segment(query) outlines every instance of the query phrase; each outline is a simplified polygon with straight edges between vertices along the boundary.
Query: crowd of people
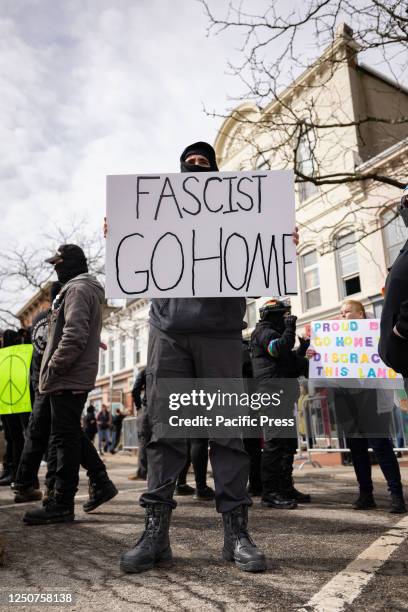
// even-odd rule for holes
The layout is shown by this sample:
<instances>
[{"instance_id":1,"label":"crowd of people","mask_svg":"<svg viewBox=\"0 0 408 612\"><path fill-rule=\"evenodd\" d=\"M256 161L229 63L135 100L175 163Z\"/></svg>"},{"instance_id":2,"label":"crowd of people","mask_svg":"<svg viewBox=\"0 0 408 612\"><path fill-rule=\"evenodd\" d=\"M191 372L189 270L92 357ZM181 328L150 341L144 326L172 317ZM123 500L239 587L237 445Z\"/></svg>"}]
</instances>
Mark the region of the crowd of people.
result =
<instances>
[{"instance_id":1,"label":"crowd of people","mask_svg":"<svg viewBox=\"0 0 408 612\"><path fill-rule=\"evenodd\" d=\"M167 437L160 421L168 406L158 386L161 379L241 379L244 386L250 379L259 392L271 392L279 381L286 380L285 399L278 416L292 413L295 403L303 404L298 379L307 380L309 361L313 356L307 334L297 338L297 320L287 299L269 299L260 310L260 318L248 343L242 340L246 302L245 298L173 298L151 300L147 366L139 372L131 394L136 408L139 444L137 468L130 478L148 481L139 501L145 512L145 529L134 547L122 554L120 566L125 573L136 573L173 563L169 529L176 496L194 495L197 500L215 501L216 510L222 514L224 530L223 558L244 571L254 572L266 570L265 556L249 534L248 509L259 494L263 508L290 510L313 499L294 487L293 466L298 440L296 426L283 435L272 426L264 427L256 437ZM88 513L119 493L109 477L101 455L116 452L120 441L124 413L103 404L99 411L86 402L97 376L104 294L101 284L88 272L87 259L79 246L65 243L47 262L54 267L58 280L51 288L51 308L37 316L30 331L6 330L2 336L2 347L31 342L34 348L31 368L32 412L1 416L7 444L0 485L12 485L16 502L42 500L42 504L26 511L23 521L28 525L73 522L80 464L88 471L89 497L82 507ZM353 507L358 510L375 508L369 448L373 449L390 490L392 513L406 512L399 466L389 435L390 412L378 408L391 400L374 389L342 388L334 390L335 412L351 455L360 492ZM407 253L404 246L388 277L381 326L380 354L385 363L408 378L408 296ZM209 144L200 141L186 148L180 157L181 172L218 171L215 153ZM338 316L347 320L367 317L363 304L350 299L344 303ZM37 475L43 458L47 463L44 494ZM403 197L400 211L408 227L407 196ZM195 488L186 483L191 463L194 471ZM208 485L208 458L211 462L214 488ZM295 228L292 239L296 245L300 239ZM99 454L94 444L97 435Z\"/></svg>"},{"instance_id":2,"label":"crowd of people","mask_svg":"<svg viewBox=\"0 0 408 612\"><path fill-rule=\"evenodd\" d=\"M101 408L97 413L94 404L89 404L86 409L86 413L82 416L82 426L85 433L93 443L97 433L98 435L98 444L99 454L102 455L107 452L115 454L120 441L122 429L122 422L126 415L120 408L116 408L112 414L107 405L102 404Z\"/></svg>"}]
</instances>

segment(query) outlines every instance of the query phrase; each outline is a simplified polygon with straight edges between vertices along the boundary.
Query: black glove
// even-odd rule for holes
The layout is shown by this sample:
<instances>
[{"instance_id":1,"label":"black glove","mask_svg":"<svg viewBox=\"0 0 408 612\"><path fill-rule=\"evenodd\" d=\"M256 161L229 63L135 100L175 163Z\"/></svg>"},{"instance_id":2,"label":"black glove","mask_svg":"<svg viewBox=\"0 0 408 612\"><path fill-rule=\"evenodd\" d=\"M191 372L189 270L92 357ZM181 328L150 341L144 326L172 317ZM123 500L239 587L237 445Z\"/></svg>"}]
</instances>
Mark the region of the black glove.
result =
<instances>
[{"instance_id":1,"label":"black glove","mask_svg":"<svg viewBox=\"0 0 408 612\"><path fill-rule=\"evenodd\" d=\"M298 336L299 341L300 345L301 348L307 350L308 347L309 349L310 343L310 338L303 338L305 337Z\"/></svg>"},{"instance_id":2,"label":"black glove","mask_svg":"<svg viewBox=\"0 0 408 612\"><path fill-rule=\"evenodd\" d=\"M286 328L295 331L297 318L295 315L288 315L284 320L285 329Z\"/></svg>"}]
</instances>

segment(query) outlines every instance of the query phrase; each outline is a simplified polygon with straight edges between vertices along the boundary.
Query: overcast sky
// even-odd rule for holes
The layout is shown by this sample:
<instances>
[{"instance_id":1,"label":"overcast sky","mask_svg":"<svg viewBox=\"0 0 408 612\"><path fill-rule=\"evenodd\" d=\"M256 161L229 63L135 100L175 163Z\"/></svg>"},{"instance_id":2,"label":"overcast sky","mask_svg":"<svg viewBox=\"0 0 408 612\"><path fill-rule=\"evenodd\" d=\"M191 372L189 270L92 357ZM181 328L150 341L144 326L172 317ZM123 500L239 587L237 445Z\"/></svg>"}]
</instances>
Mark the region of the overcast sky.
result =
<instances>
[{"instance_id":1,"label":"overcast sky","mask_svg":"<svg viewBox=\"0 0 408 612\"><path fill-rule=\"evenodd\" d=\"M231 57L239 39L235 36L206 37L207 21L200 4L193 0L2 0L0 8L0 107L1 245L30 241L41 235L48 225L66 223L68 217L80 211L89 215L95 227L101 224L105 206L105 176L109 174L178 171L178 158L185 145L199 139L214 141L221 120L207 118L202 107L223 111L232 104L226 98L240 89L238 83L226 75L226 56Z\"/></svg>"}]
</instances>

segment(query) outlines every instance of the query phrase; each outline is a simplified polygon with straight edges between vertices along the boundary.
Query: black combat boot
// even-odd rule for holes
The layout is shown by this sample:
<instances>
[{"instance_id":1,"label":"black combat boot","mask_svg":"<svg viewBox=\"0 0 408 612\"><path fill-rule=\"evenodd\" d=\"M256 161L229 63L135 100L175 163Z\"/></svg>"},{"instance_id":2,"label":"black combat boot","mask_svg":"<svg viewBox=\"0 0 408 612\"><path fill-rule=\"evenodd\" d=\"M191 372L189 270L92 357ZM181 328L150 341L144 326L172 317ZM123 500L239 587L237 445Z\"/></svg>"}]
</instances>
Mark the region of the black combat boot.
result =
<instances>
[{"instance_id":1,"label":"black combat boot","mask_svg":"<svg viewBox=\"0 0 408 612\"><path fill-rule=\"evenodd\" d=\"M195 489L189 485L185 483L183 484L177 484L175 490L175 495L182 496L194 495L195 491Z\"/></svg>"},{"instance_id":2,"label":"black combat boot","mask_svg":"<svg viewBox=\"0 0 408 612\"><path fill-rule=\"evenodd\" d=\"M377 507L372 492L360 492L359 496L352 506L354 510L363 510L374 509Z\"/></svg>"},{"instance_id":3,"label":"black combat boot","mask_svg":"<svg viewBox=\"0 0 408 612\"><path fill-rule=\"evenodd\" d=\"M117 488L109 478L106 471L103 471L93 477L89 478L89 498L83 505L83 510L86 512L90 512L115 497L118 493Z\"/></svg>"},{"instance_id":4,"label":"black combat boot","mask_svg":"<svg viewBox=\"0 0 408 612\"><path fill-rule=\"evenodd\" d=\"M173 561L169 538L169 528L172 509L169 505L163 504L148 504L145 509L145 530L133 549L129 550L122 554L120 564L120 569L126 573L138 573L151 569L155 566L162 567L171 567Z\"/></svg>"},{"instance_id":5,"label":"black combat boot","mask_svg":"<svg viewBox=\"0 0 408 612\"><path fill-rule=\"evenodd\" d=\"M223 558L228 561L234 562L239 569L250 572L260 572L266 570L266 560L264 555L256 546L249 535L247 526L248 520L248 506L242 505L229 512L222 513L224 528L224 547L222 553Z\"/></svg>"},{"instance_id":6,"label":"black combat boot","mask_svg":"<svg viewBox=\"0 0 408 612\"><path fill-rule=\"evenodd\" d=\"M74 501L68 502L64 502L53 496L48 500L47 504L26 512L23 518L23 522L29 525L42 525L56 523L60 523L73 522L75 517L74 512Z\"/></svg>"},{"instance_id":7,"label":"black combat boot","mask_svg":"<svg viewBox=\"0 0 408 612\"><path fill-rule=\"evenodd\" d=\"M392 494L391 497L391 502L390 513L397 514L402 514L407 512L407 510L403 496L403 495Z\"/></svg>"},{"instance_id":8,"label":"black combat boot","mask_svg":"<svg viewBox=\"0 0 408 612\"><path fill-rule=\"evenodd\" d=\"M208 501L212 501L215 497L215 492L211 487L207 486L203 487L205 488L200 489L196 488L193 498L197 500Z\"/></svg>"},{"instance_id":9,"label":"black combat boot","mask_svg":"<svg viewBox=\"0 0 408 612\"><path fill-rule=\"evenodd\" d=\"M310 503L311 502L311 498L310 494L305 494L299 491L292 485L292 486L288 488L281 491L281 495L285 498L293 500L300 504L306 503Z\"/></svg>"},{"instance_id":10,"label":"black combat boot","mask_svg":"<svg viewBox=\"0 0 408 612\"><path fill-rule=\"evenodd\" d=\"M297 503L295 499L291 499L287 497L283 496L277 492L271 492L263 495L262 496L261 504L263 507L267 507L279 509L294 509L297 507Z\"/></svg>"}]
</instances>

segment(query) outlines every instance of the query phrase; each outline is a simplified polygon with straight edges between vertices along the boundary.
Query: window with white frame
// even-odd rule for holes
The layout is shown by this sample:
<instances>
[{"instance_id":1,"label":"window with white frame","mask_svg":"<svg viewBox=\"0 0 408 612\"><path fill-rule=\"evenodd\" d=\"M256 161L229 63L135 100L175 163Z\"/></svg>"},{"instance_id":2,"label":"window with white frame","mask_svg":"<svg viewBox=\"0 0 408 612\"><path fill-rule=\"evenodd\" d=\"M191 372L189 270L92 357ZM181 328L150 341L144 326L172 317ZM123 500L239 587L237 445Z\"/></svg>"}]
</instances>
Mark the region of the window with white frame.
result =
<instances>
[{"instance_id":1,"label":"window with white frame","mask_svg":"<svg viewBox=\"0 0 408 612\"><path fill-rule=\"evenodd\" d=\"M252 301L248 301L247 304L245 319L247 323L248 328L250 329L254 328L256 324L258 319L257 312L256 301L254 300Z\"/></svg>"},{"instance_id":2,"label":"window with white frame","mask_svg":"<svg viewBox=\"0 0 408 612\"><path fill-rule=\"evenodd\" d=\"M141 362L141 328L140 326L136 326L134 327L133 338L133 360L135 366Z\"/></svg>"},{"instance_id":3,"label":"window with white frame","mask_svg":"<svg viewBox=\"0 0 408 612\"><path fill-rule=\"evenodd\" d=\"M356 246L356 240L354 232L352 232L337 238L337 263L340 286L340 292L342 298L361 292L361 287L359 271L358 256Z\"/></svg>"},{"instance_id":4,"label":"window with white frame","mask_svg":"<svg viewBox=\"0 0 408 612\"><path fill-rule=\"evenodd\" d=\"M108 342L108 365L109 371L110 373L114 371L115 363L115 358L114 351L115 347L113 338L110 338Z\"/></svg>"},{"instance_id":5,"label":"window with white frame","mask_svg":"<svg viewBox=\"0 0 408 612\"><path fill-rule=\"evenodd\" d=\"M120 369L122 369L126 368L126 335L121 333L120 338Z\"/></svg>"},{"instance_id":6,"label":"window with white frame","mask_svg":"<svg viewBox=\"0 0 408 612\"><path fill-rule=\"evenodd\" d=\"M303 293L304 308L307 310L317 307L321 305L320 280L317 254L317 250L312 250L301 256L301 282Z\"/></svg>"},{"instance_id":7,"label":"window with white frame","mask_svg":"<svg viewBox=\"0 0 408 612\"><path fill-rule=\"evenodd\" d=\"M407 230L403 221L400 216L396 216L396 210L388 210L382 215L381 220L385 250L386 267L391 267L399 253L407 238Z\"/></svg>"},{"instance_id":8,"label":"window with white frame","mask_svg":"<svg viewBox=\"0 0 408 612\"><path fill-rule=\"evenodd\" d=\"M315 144L316 146L315 136L313 130L309 130L304 133L300 139L296 154L297 168L299 172L308 177L313 177L315 171L314 154ZM298 187L299 199L301 203L313 195L318 191L318 187L312 182L304 181L306 182L299 182Z\"/></svg>"},{"instance_id":9,"label":"window with white frame","mask_svg":"<svg viewBox=\"0 0 408 612\"><path fill-rule=\"evenodd\" d=\"M104 349L100 349L99 358L99 374L100 376L104 376L106 372L106 352Z\"/></svg>"}]
</instances>

